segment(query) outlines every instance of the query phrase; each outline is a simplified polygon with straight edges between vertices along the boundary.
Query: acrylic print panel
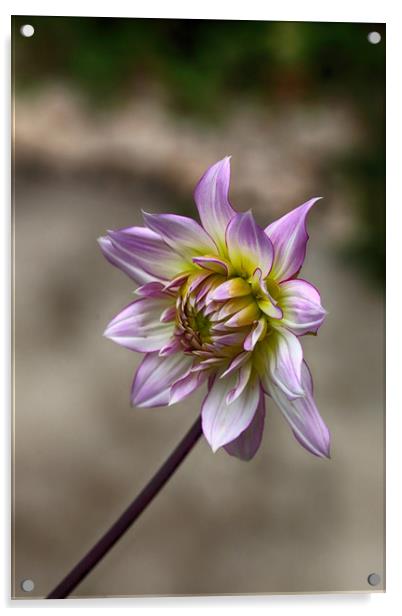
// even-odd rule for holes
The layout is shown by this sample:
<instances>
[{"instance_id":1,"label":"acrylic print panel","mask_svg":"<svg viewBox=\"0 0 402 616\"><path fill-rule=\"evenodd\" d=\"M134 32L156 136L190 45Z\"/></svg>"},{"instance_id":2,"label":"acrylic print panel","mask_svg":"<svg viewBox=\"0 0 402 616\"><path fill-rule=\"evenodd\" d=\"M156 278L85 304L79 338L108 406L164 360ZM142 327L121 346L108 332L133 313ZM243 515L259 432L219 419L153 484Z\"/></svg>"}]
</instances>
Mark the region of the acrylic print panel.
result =
<instances>
[{"instance_id":1,"label":"acrylic print panel","mask_svg":"<svg viewBox=\"0 0 402 616\"><path fill-rule=\"evenodd\" d=\"M262 593L371 592L384 590L384 91L385 27L380 24L201 21L13 16L13 136L14 290L13 559L13 597L46 598L114 523L152 477L156 483L171 471L164 462L193 424L193 428L176 456L188 455L147 507L143 495L135 505L142 514L112 547L99 544L104 553L96 567L86 569L63 596L82 597ZM301 357L308 363L315 386L313 390ZM148 351L132 389L133 374ZM161 212L198 221L160 217ZM129 527L133 510L124 519Z\"/></svg>"}]
</instances>

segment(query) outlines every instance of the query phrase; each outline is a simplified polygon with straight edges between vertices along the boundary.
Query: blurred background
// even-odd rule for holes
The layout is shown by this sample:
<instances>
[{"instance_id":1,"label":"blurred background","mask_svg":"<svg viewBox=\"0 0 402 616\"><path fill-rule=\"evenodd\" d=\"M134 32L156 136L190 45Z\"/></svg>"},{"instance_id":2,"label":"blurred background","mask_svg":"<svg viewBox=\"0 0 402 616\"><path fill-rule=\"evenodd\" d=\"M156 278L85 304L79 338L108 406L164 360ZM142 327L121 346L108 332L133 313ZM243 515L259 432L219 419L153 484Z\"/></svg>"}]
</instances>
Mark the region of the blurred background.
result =
<instances>
[{"instance_id":1,"label":"blurred background","mask_svg":"<svg viewBox=\"0 0 402 616\"><path fill-rule=\"evenodd\" d=\"M95 241L108 228L141 224L141 209L196 215L191 191L206 168L227 154L232 154L231 200L237 210L251 209L262 226L313 196L325 197L309 216L310 241L303 276L319 287L329 315L317 338L302 341L314 378L317 404L332 433L332 460L323 462L306 453L296 442L273 404L269 404L263 445L253 462L243 463L220 451L214 455L203 440L145 514L73 594L78 597L152 595L370 591L366 576L375 571L382 579L376 590L384 589L384 281L385 259L385 26L372 24L33 17L13 17L15 300L15 415L13 540L15 597L27 596L20 588L21 579L31 578L36 586L29 596L44 597L117 517L155 471L197 416L204 391L169 409L131 409L128 401L132 375L140 357L101 337L106 324L131 298L133 283L104 260ZM36 29L32 38L21 37L20 26L29 23ZM376 46L367 39L372 30L382 35Z\"/></svg>"}]
</instances>

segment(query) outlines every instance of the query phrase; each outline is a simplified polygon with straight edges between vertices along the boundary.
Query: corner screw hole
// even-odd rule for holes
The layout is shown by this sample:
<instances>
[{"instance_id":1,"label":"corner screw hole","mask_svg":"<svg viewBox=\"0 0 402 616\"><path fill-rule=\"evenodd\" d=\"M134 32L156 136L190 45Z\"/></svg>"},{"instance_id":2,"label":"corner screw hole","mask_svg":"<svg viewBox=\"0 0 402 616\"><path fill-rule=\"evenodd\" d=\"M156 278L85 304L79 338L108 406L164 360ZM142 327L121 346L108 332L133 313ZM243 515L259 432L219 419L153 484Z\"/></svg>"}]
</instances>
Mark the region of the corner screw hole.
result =
<instances>
[{"instance_id":1,"label":"corner screw hole","mask_svg":"<svg viewBox=\"0 0 402 616\"><path fill-rule=\"evenodd\" d=\"M28 38L32 37L34 34L35 30L33 26L29 24L25 24L20 28L20 32L23 37Z\"/></svg>"},{"instance_id":2,"label":"corner screw hole","mask_svg":"<svg viewBox=\"0 0 402 616\"><path fill-rule=\"evenodd\" d=\"M369 42L370 43L374 45L379 44L381 41L381 35L379 32L373 31L368 34L367 38Z\"/></svg>"},{"instance_id":3,"label":"corner screw hole","mask_svg":"<svg viewBox=\"0 0 402 616\"><path fill-rule=\"evenodd\" d=\"M376 586L380 583L381 579L379 574L375 573L371 573L368 577L367 580L370 586Z\"/></svg>"},{"instance_id":4,"label":"corner screw hole","mask_svg":"<svg viewBox=\"0 0 402 616\"><path fill-rule=\"evenodd\" d=\"M35 585L34 584L33 580L29 579L24 579L21 583L21 588L24 592L28 592L28 593L33 591Z\"/></svg>"}]
</instances>

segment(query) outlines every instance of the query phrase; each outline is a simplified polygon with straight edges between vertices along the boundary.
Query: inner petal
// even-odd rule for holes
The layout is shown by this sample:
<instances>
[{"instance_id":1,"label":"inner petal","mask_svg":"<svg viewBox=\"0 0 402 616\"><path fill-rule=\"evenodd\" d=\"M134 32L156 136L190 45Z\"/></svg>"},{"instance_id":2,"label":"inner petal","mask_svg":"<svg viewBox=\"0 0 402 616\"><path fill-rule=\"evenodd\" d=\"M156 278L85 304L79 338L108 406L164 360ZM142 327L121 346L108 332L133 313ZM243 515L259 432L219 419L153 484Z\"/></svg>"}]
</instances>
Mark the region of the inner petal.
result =
<instances>
[{"instance_id":1,"label":"inner petal","mask_svg":"<svg viewBox=\"0 0 402 616\"><path fill-rule=\"evenodd\" d=\"M217 287L213 292L210 297L211 300L222 301L236 297L240 297L250 295L251 289L250 285L242 278L233 278L228 280Z\"/></svg>"}]
</instances>

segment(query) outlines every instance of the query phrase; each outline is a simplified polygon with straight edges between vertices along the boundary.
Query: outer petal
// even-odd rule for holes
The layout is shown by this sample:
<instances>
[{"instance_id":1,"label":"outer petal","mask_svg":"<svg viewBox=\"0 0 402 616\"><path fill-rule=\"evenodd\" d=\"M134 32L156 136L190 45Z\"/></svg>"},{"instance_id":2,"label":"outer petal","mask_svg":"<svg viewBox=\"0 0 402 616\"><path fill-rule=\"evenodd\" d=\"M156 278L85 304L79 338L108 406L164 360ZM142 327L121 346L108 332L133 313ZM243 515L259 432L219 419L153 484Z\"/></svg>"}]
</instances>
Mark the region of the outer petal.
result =
<instances>
[{"instance_id":1,"label":"outer petal","mask_svg":"<svg viewBox=\"0 0 402 616\"><path fill-rule=\"evenodd\" d=\"M250 361L245 363L241 366L237 372L237 379L236 386L230 390L226 397L226 404L232 404L236 399L240 397L248 385L252 376L252 365Z\"/></svg>"},{"instance_id":2,"label":"outer petal","mask_svg":"<svg viewBox=\"0 0 402 616\"><path fill-rule=\"evenodd\" d=\"M234 358L230 363L227 369L221 374L219 378L223 378L227 376L236 370L246 362L249 358L249 353L245 351L243 351L234 357Z\"/></svg>"},{"instance_id":3,"label":"outer petal","mask_svg":"<svg viewBox=\"0 0 402 616\"><path fill-rule=\"evenodd\" d=\"M165 356L177 353L178 352L183 350L183 348L178 337L174 335L170 338L170 339L164 346L160 348L159 352L159 356Z\"/></svg>"},{"instance_id":4,"label":"outer petal","mask_svg":"<svg viewBox=\"0 0 402 616\"><path fill-rule=\"evenodd\" d=\"M165 284L161 282L154 281L145 284L139 287L134 292L142 297L146 297L162 299L169 296L174 297L173 293L171 294L165 290Z\"/></svg>"},{"instance_id":5,"label":"outer petal","mask_svg":"<svg viewBox=\"0 0 402 616\"><path fill-rule=\"evenodd\" d=\"M230 157L226 157L207 170L196 186L194 197L203 227L215 241L222 254L226 254L225 232L228 224L231 219L236 213L231 206L228 199L228 195L230 179Z\"/></svg>"},{"instance_id":6,"label":"outer petal","mask_svg":"<svg viewBox=\"0 0 402 616\"><path fill-rule=\"evenodd\" d=\"M131 227L127 228L108 232L108 236L112 242L113 246L123 255L127 262L151 275L141 283L151 280L159 279L169 280L192 267L192 263L187 261L180 255L164 242L162 238L151 230L144 227Z\"/></svg>"},{"instance_id":7,"label":"outer petal","mask_svg":"<svg viewBox=\"0 0 402 616\"><path fill-rule=\"evenodd\" d=\"M290 401L277 386L271 384L270 394L276 403L292 429L296 438L302 446L315 455L321 457L330 457L330 435L327 427L323 421L314 402L312 378L309 370L307 364L303 361L302 372L302 384L306 393L305 397Z\"/></svg>"},{"instance_id":8,"label":"outer petal","mask_svg":"<svg viewBox=\"0 0 402 616\"><path fill-rule=\"evenodd\" d=\"M327 313L322 306L319 292L311 284L304 280L300 279L293 279L280 284L280 303L283 310L283 315L282 324L297 335L302 335L308 333L316 333L323 322Z\"/></svg>"},{"instance_id":9,"label":"outer petal","mask_svg":"<svg viewBox=\"0 0 402 616\"><path fill-rule=\"evenodd\" d=\"M173 334L174 328L174 323L170 322L161 322L160 318L166 308L174 305L174 299L170 297L163 299L145 298L136 300L124 308L108 325L104 333L105 336L118 344L131 350L148 353L160 349L167 344Z\"/></svg>"},{"instance_id":10,"label":"outer petal","mask_svg":"<svg viewBox=\"0 0 402 616\"><path fill-rule=\"evenodd\" d=\"M137 283L143 285L155 279L157 277L151 275L143 269L133 255L128 254L118 246L114 245L109 237L98 237L98 243L104 256L110 263L122 271Z\"/></svg>"},{"instance_id":11,"label":"outer petal","mask_svg":"<svg viewBox=\"0 0 402 616\"><path fill-rule=\"evenodd\" d=\"M251 210L245 213L237 214L230 222L227 228L226 235L226 241L231 262L239 275L243 275L252 276L258 267L261 271L261 275L264 279L271 270L273 259L273 247L271 242L263 230L258 226L253 217Z\"/></svg>"},{"instance_id":12,"label":"outer petal","mask_svg":"<svg viewBox=\"0 0 402 616\"><path fill-rule=\"evenodd\" d=\"M265 398L262 389L260 392L260 397L256 412L250 424L236 439L229 443L223 448L231 455L237 457L242 460L247 461L251 460L258 450L262 440L265 418Z\"/></svg>"},{"instance_id":13,"label":"outer petal","mask_svg":"<svg viewBox=\"0 0 402 616\"><path fill-rule=\"evenodd\" d=\"M301 367L303 359L303 354L301 345L298 338L289 331L284 328L277 328L270 333L262 343L257 352L256 358L258 370L260 374L262 385L267 394L269 391L270 383L273 382L290 400L304 395L304 391L301 384Z\"/></svg>"},{"instance_id":14,"label":"outer petal","mask_svg":"<svg viewBox=\"0 0 402 616\"><path fill-rule=\"evenodd\" d=\"M208 370L192 371L190 369L190 372L174 383L171 389L170 394L169 406L178 402L184 399L195 391L200 386L204 383L209 374Z\"/></svg>"},{"instance_id":15,"label":"outer petal","mask_svg":"<svg viewBox=\"0 0 402 616\"><path fill-rule=\"evenodd\" d=\"M268 226L264 231L273 243L275 255L271 273L271 277L278 281L286 280L297 274L301 267L304 261L306 250L306 245L309 237L306 228L306 217L310 209L320 198L313 198L290 212Z\"/></svg>"},{"instance_id":16,"label":"outer petal","mask_svg":"<svg viewBox=\"0 0 402 616\"><path fill-rule=\"evenodd\" d=\"M202 425L204 434L214 452L219 448L236 439L250 424L254 416L258 405L260 393L258 385L255 379L251 379L248 385L239 397L230 404L226 404L226 397L232 389L236 387L237 375L235 373L222 379L216 378L203 403L202 410Z\"/></svg>"},{"instance_id":17,"label":"outer petal","mask_svg":"<svg viewBox=\"0 0 402 616\"><path fill-rule=\"evenodd\" d=\"M192 259L194 256L207 254L212 255L216 254L217 248L210 236L206 232L198 223L190 218L182 216L170 214L152 214L143 212L145 222L150 229L159 234L168 245L190 262L193 267Z\"/></svg>"},{"instance_id":18,"label":"outer petal","mask_svg":"<svg viewBox=\"0 0 402 616\"><path fill-rule=\"evenodd\" d=\"M138 368L133 381L131 393L131 400L132 404L138 407L148 407L165 406L169 403L171 387L181 376L187 372L191 365L192 359L183 353L181 352L165 357L161 357L156 353L148 353Z\"/></svg>"}]
</instances>

